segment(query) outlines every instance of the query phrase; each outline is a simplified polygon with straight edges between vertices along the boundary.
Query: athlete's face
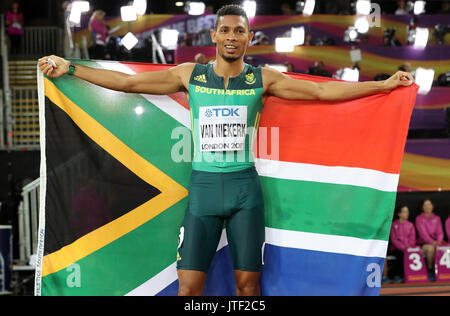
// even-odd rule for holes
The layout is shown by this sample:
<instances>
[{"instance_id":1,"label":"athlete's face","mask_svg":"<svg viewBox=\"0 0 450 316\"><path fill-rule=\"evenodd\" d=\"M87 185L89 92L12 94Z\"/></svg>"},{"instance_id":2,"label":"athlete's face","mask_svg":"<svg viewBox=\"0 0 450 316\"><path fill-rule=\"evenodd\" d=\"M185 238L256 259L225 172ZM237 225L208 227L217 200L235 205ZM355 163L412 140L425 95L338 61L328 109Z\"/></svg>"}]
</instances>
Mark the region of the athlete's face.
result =
<instances>
[{"instance_id":1,"label":"athlete's face","mask_svg":"<svg viewBox=\"0 0 450 316\"><path fill-rule=\"evenodd\" d=\"M219 17L216 30L211 30L212 41L216 44L217 50L217 54L222 57L225 61L232 62L241 59L244 55L248 46L251 42L253 37L253 32L250 32L249 28L244 17L237 15L227 15Z\"/></svg>"}]
</instances>

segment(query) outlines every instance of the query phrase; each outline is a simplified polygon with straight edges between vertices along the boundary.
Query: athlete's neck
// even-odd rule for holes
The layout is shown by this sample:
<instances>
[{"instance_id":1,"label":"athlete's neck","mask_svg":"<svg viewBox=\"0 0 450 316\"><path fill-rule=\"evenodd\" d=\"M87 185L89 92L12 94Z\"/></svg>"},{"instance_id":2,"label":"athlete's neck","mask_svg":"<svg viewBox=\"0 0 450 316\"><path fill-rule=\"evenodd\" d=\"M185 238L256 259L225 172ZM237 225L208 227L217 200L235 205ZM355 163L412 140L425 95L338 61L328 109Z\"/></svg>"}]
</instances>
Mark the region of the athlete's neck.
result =
<instances>
[{"instance_id":1,"label":"athlete's neck","mask_svg":"<svg viewBox=\"0 0 450 316\"><path fill-rule=\"evenodd\" d=\"M235 77L241 74L245 67L245 62L244 64L243 58L230 62L229 62L225 60L220 56L219 55L213 65L213 68L216 74L219 76L226 78L226 79L230 77Z\"/></svg>"}]
</instances>

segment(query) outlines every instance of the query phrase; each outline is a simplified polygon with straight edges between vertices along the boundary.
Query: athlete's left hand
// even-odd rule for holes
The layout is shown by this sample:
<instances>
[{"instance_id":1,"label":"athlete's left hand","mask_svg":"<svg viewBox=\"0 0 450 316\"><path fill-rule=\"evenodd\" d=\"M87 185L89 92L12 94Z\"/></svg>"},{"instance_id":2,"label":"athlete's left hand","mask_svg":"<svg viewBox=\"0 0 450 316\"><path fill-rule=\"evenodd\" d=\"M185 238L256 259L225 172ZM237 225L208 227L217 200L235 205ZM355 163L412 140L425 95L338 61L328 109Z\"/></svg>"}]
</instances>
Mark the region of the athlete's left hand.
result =
<instances>
[{"instance_id":1,"label":"athlete's left hand","mask_svg":"<svg viewBox=\"0 0 450 316\"><path fill-rule=\"evenodd\" d=\"M412 75L410 73L401 71L397 71L396 73L386 80L384 82L385 89L389 91L399 86L409 86L413 84L414 83L414 79Z\"/></svg>"}]
</instances>

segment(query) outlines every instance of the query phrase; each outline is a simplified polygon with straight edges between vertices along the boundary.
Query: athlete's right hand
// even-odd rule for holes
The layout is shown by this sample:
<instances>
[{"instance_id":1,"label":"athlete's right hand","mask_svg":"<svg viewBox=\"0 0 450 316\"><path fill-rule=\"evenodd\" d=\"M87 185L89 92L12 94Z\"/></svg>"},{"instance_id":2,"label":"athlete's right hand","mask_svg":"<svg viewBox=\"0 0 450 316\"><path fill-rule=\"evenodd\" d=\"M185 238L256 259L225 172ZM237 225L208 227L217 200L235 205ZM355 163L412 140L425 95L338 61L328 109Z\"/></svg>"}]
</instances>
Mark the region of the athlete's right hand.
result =
<instances>
[{"instance_id":1,"label":"athlete's right hand","mask_svg":"<svg viewBox=\"0 0 450 316\"><path fill-rule=\"evenodd\" d=\"M64 59L54 55L50 55L52 56L47 56L43 57L38 60L38 64L40 69L44 74L50 78L56 78L60 77L69 72L69 68L70 62ZM56 66L57 67L55 67L47 61L49 58L55 62Z\"/></svg>"}]
</instances>

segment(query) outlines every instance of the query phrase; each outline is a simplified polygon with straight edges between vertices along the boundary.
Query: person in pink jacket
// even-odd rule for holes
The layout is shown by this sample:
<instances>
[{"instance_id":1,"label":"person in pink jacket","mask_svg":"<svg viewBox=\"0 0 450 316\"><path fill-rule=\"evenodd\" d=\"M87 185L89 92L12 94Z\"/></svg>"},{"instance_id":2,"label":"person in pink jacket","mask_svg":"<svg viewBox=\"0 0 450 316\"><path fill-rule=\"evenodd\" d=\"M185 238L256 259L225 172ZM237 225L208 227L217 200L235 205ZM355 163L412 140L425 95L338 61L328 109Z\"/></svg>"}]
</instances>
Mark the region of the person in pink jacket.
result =
<instances>
[{"instance_id":1,"label":"person in pink jacket","mask_svg":"<svg viewBox=\"0 0 450 316\"><path fill-rule=\"evenodd\" d=\"M422 246L423 254L426 260L428 270L430 278L430 280L434 280L434 272L435 250L437 245L443 243L444 235L442 227L442 222L439 216L433 214L434 206L430 199L425 199L422 206L423 213L416 217L415 224L418 232L418 236L417 243Z\"/></svg>"},{"instance_id":2,"label":"person in pink jacket","mask_svg":"<svg viewBox=\"0 0 450 316\"><path fill-rule=\"evenodd\" d=\"M397 214L398 218L392 223L390 237L389 255L397 258L389 266L387 273L387 278L383 281L390 284L390 281L393 277L395 283L399 283L403 281L404 272L403 265L404 253L407 248L415 246L416 242L416 231L413 223L408 220L410 212L408 206L401 206Z\"/></svg>"},{"instance_id":3,"label":"person in pink jacket","mask_svg":"<svg viewBox=\"0 0 450 316\"><path fill-rule=\"evenodd\" d=\"M19 53L21 45L21 40L23 33L23 28L24 20L22 12L19 11L19 4L17 1L13 1L11 8L6 15L6 24L8 28L7 31L10 41L11 45L10 50L11 55Z\"/></svg>"},{"instance_id":4,"label":"person in pink jacket","mask_svg":"<svg viewBox=\"0 0 450 316\"><path fill-rule=\"evenodd\" d=\"M449 217L447 219L445 223L445 227L447 236L448 243L450 244L450 214Z\"/></svg>"},{"instance_id":5,"label":"person in pink jacket","mask_svg":"<svg viewBox=\"0 0 450 316\"><path fill-rule=\"evenodd\" d=\"M393 222L391 229L391 250L397 249L403 252L410 247L414 247L416 243L416 233L415 228L413 223L409 221L409 209L406 205L400 208L398 215L398 219Z\"/></svg>"},{"instance_id":6,"label":"person in pink jacket","mask_svg":"<svg viewBox=\"0 0 450 316\"><path fill-rule=\"evenodd\" d=\"M89 30L91 31L91 35L93 43L93 50L92 59L100 59L100 60L105 58L106 41L109 33L108 32L107 27L104 21L105 16L105 12L101 10L95 10L92 15L89 22Z\"/></svg>"}]
</instances>

